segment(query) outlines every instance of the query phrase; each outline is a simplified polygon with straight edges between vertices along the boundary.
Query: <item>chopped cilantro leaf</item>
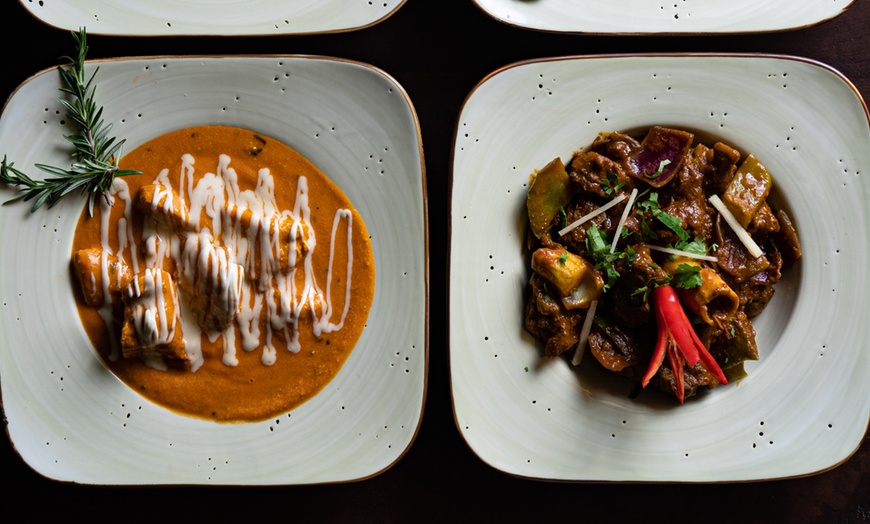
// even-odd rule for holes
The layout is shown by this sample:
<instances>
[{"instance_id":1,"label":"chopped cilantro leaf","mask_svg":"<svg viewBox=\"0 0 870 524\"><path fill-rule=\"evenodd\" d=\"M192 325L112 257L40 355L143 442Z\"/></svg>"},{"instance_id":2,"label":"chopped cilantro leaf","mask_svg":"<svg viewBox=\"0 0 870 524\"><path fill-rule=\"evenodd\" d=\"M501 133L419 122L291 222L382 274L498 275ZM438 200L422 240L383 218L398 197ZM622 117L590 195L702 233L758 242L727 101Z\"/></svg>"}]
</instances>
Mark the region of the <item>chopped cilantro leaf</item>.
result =
<instances>
[{"instance_id":1,"label":"chopped cilantro leaf","mask_svg":"<svg viewBox=\"0 0 870 524\"><path fill-rule=\"evenodd\" d=\"M641 221L641 229L644 235L651 239L659 239L658 234L650 228L646 221Z\"/></svg>"},{"instance_id":2,"label":"chopped cilantro leaf","mask_svg":"<svg viewBox=\"0 0 870 524\"><path fill-rule=\"evenodd\" d=\"M607 182L601 184L602 190L606 195L610 195L617 192L625 186L625 183L619 183L619 179L617 175L611 172L606 176Z\"/></svg>"},{"instance_id":3,"label":"chopped cilantro leaf","mask_svg":"<svg viewBox=\"0 0 870 524\"><path fill-rule=\"evenodd\" d=\"M672 286L688 289L696 288L702 285L702 281L700 273L701 268L699 266L687 264L679 264L677 269L672 278Z\"/></svg>"},{"instance_id":4,"label":"chopped cilantro leaf","mask_svg":"<svg viewBox=\"0 0 870 524\"><path fill-rule=\"evenodd\" d=\"M658 199L658 193L652 192L647 199L639 203L637 206L645 212L649 212L655 218L678 236L681 242L689 242L690 234L682 226L682 220L661 210ZM658 237L646 223L642 223L642 229L646 235L654 239Z\"/></svg>"},{"instance_id":5,"label":"chopped cilantro leaf","mask_svg":"<svg viewBox=\"0 0 870 524\"><path fill-rule=\"evenodd\" d=\"M653 173L649 174L644 174L644 176L651 179L655 179L662 175L664 169L667 165L672 164L670 160L665 159L660 162L657 171Z\"/></svg>"},{"instance_id":6,"label":"chopped cilantro leaf","mask_svg":"<svg viewBox=\"0 0 870 524\"><path fill-rule=\"evenodd\" d=\"M609 244L603 231L593 224L587 231L587 250L592 257L595 264L595 268L604 271L606 275L604 290L608 290L620 276L614 265L617 260L621 258L627 257L626 253L620 252L611 253Z\"/></svg>"},{"instance_id":7,"label":"chopped cilantro leaf","mask_svg":"<svg viewBox=\"0 0 870 524\"><path fill-rule=\"evenodd\" d=\"M684 251L698 255L706 255L708 251L706 244L700 239L696 237L691 242L683 241L677 242L673 248Z\"/></svg>"},{"instance_id":8,"label":"chopped cilantro leaf","mask_svg":"<svg viewBox=\"0 0 870 524\"><path fill-rule=\"evenodd\" d=\"M658 193L654 192L651 192L646 200L641 201L637 204L639 208L646 212L647 211L651 212L654 214L660 210L658 199Z\"/></svg>"},{"instance_id":9,"label":"chopped cilantro leaf","mask_svg":"<svg viewBox=\"0 0 870 524\"><path fill-rule=\"evenodd\" d=\"M609 245L603 232L594 224L587 229L587 249L596 261L609 252Z\"/></svg>"},{"instance_id":10,"label":"chopped cilantro leaf","mask_svg":"<svg viewBox=\"0 0 870 524\"><path fill-rule=\"evenodd\" d=\"M660 222L673 232L684 242L688 242L690 236L688 232L683 228L681 219L673 215L664 212L660 212L654 215Z\"/></svg>"},{"instance_id":11,"label":"chopped cilantro leaf","mask_svg":"<svg viewBox=\"0 0 870 524\"><path fill-rule=\"evenodd\" d=\"M643 286L634 290L630 296L635 297L641 296L644 302L647 300L650 289L648 286Z\"/></svg>"}]
</instances>

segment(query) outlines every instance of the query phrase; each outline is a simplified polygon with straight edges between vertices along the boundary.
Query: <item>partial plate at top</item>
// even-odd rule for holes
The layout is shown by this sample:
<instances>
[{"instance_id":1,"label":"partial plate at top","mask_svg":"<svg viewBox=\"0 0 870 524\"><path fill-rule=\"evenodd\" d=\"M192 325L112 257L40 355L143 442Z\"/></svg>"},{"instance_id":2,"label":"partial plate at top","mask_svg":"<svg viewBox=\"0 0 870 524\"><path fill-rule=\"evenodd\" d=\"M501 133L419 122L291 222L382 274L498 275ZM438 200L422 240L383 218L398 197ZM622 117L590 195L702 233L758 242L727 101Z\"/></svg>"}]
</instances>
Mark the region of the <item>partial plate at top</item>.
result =
<instances>
[{"instance_id":1,"label":"partial plate at top","mask_svg":"<svg viewBox=\"0 0 870 524\"><path fill-rule=\"evenodd\" d=\"M405 0L380 0L376 2L364 0L95 0L19 0L25 8L44 23L59 28L76 31L85 26L90 34L137 36L154 36L211 35L222 36L312 34L341 32L361 29L383 21L399 9Z\"/></svg>"},{"instance_id":2,"label":"partial plate at top","mask_svg":"<svg viewBox=\"0 0 870 524\"><path fill-rule=\"evenodd\" d=\"M485 13L506 24L529 29L563 33L618 34L651 34L748 33L790 30L813 25L841 15L855 0L680 0L676 1L620 0L473 0Z\"/></svg>"},{"instance_id":3,"label":"partial plate at top","mask_svg":"<svg viewBox=\"0 0 870 524\"><path fill-rule=\"evenodd\" d=\"M519 477L571 481L641 481L696 482L747 481L801 476L820 472L846 461L863 441L870 417L870 304L867 265L870 252L870 121L864 101L850 81L826 65L796 57L749 55L639 55L554 58L508 65L485 77L468 96L459 116L453 153L449 274L450 370L455 419L462 436L480 459L495 468ZM566 359L544 360L542 345L523 329L528 280L525 200L530 175L558 156L566 161L603 131L641 132L654 124L694 131L699 138L721 140L746 154L754 153L773 174L776 199L793 217L803 246L803 258L783 276L768 307L753 320L761 359L747 364L748 377L687 400L683 406L648 388L632 399L635 383L602 370L593 357L575 369Z\"/></svg>"}]
</instances>

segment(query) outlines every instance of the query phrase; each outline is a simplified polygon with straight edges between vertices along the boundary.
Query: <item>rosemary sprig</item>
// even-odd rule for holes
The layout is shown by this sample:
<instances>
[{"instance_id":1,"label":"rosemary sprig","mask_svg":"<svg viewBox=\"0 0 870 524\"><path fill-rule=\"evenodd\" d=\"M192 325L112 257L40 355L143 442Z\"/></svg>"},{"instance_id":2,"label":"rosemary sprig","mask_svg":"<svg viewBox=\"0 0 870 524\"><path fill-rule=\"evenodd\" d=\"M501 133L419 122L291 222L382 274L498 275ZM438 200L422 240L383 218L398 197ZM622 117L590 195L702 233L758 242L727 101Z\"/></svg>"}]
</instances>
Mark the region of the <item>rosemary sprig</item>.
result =
<instances>
[{"instance_id":1,"label":"rosemary sprig","mask_svg":"<svg viewBox=\"0 0 870 524\"><path fill-rule=\"evenodd\" d=\"M118 166L121 148L124 142L108 135L113 125L102 120L102 108L96 106L94 99L95 89L93 81L99 68L95 69L90 78L86 78L84 69L87 52L86 32L83 27L79 33L71 33L76 42L77 54L74 59L66 55L63 59L71 62L67 68L58 67L64 85L59 89L72 99L60 98L60 102L67 110L68 116L79 129L78 135L63 135L74 147L72 164L69 170L40 163L35 166L51 175L42 180L34 180L8 162L5 155L0 163L0 181L18 187L20 195L3 203L34 200L31 211L35 211L45 203L50 209L63 197L76 190L88 195L88 212L92 217L94 204L97 196L102 196L110 202L108 194L115 176L124 176L141 173L134 170L121 170Z\"/></svg>"}]
</instances>

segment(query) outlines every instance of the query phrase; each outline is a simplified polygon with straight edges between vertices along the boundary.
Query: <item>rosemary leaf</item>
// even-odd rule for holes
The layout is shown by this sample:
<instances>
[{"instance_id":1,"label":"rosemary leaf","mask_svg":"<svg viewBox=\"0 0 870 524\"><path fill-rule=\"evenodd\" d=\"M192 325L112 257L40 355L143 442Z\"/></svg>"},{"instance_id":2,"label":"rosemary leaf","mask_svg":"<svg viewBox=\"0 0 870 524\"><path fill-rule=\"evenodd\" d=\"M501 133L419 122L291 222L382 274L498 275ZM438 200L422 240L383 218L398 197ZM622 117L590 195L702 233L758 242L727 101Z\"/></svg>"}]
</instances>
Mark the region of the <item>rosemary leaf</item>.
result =
<instances>
[{"instance_id":1,"label":"rosemary leaf","mask_svg":"<svg viewBox=\"0 0 870 524\"><path fill-rule=\"evenodd\" d=\"M62 65L59 70L63 85L58 89L71 97L58 100L80 132L75 135L63 135L72 146L74 162L67 169L36 163L36 167L50 175L42 180L35 180L14 167L14 162L8 162L5 155L0 163L0 182L17 187L20 194L4 203L33 200L31 213L45 204L50 209L63 197L75 191L87 196L88 213L92 216L96 197L101 196L111 203L108 193L115 177L139 174L139 170L119 170L118 163L124 141L108 135L113 125L102 120L103 108L97 106L94 100L95 95L94 78L99 70L98 66L88 79L85 73L85 62L87 51L86 33L83 27L78 33L72 33L76 46L76 58L64 57L70 64L65 69Z\"/></svg>"}]
</instances>

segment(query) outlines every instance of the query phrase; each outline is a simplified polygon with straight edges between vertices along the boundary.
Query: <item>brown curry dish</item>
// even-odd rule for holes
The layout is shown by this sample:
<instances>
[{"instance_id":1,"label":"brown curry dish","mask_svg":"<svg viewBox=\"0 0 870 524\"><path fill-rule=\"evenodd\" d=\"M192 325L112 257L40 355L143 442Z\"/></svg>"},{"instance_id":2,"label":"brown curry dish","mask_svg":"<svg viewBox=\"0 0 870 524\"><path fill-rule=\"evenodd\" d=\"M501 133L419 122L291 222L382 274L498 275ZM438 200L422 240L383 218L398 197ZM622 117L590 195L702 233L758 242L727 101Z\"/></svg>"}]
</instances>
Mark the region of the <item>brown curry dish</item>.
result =
<instances>
[{"instance_id":1,"label":"brown curry dish","mask_svg":"<svg viewBox=\"0 0 870 524\"><path fill-rule=\"evenodd\" d=\"M72 266L81 287L75 293L83 326L105 365L127 385L154 402L182 414L224 422L258 421L286 412L315 395L337 374L362 334L374 296L375 267L369 234L361 217L341 190L301 154L279 141L250 130L221 126L202 126L170 132L145 143L123 157L119 166L143 173L116 179L112 191L90 218L85 210L79 219L73 243Z\"/></svg>"},{"instance_id":2,"label":"brown curry dish","mask_svg":"<svg viewBox=\"0 0 870 524\"><path fill-rule=\"evenodd\" d=\"M772 299L776 282L802 255L795 225L784 209L774 209L768 199L774 179L755 155L745 156L726 143L700 144L691 132L655 126L638 138L619 132L601 133L587 149L576 152L566 165L558 158L532 176L527 197L531 274L524 318L524 328L544 343L548 358L570 352L576 365L587 350L602 367L645 385L651 384L683 401L700 390L745 377L744 361L759 359L752 321Z\"/></svg>"}]
</instances>

